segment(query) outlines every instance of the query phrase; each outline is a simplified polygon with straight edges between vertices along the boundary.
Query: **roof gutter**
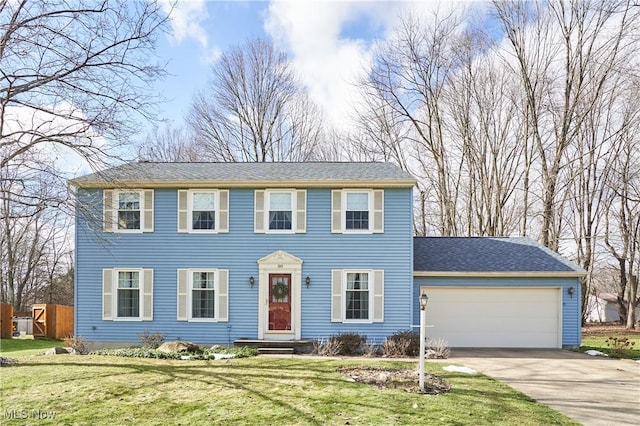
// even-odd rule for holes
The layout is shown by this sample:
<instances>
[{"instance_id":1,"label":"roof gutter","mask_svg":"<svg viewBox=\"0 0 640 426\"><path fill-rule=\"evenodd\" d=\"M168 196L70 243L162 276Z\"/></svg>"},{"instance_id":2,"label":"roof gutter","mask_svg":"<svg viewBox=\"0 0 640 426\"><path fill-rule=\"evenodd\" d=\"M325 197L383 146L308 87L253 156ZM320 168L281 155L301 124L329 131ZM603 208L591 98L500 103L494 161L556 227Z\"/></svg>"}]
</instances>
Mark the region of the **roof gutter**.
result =
<instances>
[{"instance_id":1,"label":"roof gutter","mask_svg":"<svg viewBox=\"0 0 640 426\"><path fill-rule=\"evenodd\" d=\"M579 271L414 271L414 277L440 277L463 278L467 277L482 278L580 278L587 275L586 271L581 270Z\"/></svg>"}]
</instances>

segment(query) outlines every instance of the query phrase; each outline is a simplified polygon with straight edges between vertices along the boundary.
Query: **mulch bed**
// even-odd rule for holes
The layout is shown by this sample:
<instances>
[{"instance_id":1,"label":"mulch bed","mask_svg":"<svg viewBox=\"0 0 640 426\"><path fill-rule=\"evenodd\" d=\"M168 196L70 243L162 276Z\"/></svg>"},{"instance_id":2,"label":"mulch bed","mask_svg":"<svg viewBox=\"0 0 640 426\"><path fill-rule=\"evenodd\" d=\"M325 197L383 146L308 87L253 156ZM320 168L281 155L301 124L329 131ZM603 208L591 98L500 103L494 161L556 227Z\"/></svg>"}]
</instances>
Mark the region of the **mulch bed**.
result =
<instances>
[{"instance_id":1,"label":"mulch bed","mask_svg":"<svg viewBox=\"0 0 640 426\"><path fill-rule=\"evenodd\" d=\"M626 329L625 326L615 323L596 323L592 324L588 324L582 327L582 332L583 336L586 336L595 334L599 335L601 334L605 334L613 336L624 335L631 335L640 334L640 329Z\"/></svg>"},{"instance_id":2,"label":"mulch bed","mask_svg":"<svg viewBox=\"0 0 640 426\"><path fill-rule=\"evenodd\" d=\"M425 391L423 392L419 387L419 372L415 369L396 369L369 367L343 367L338 369L338 372L343 375L346 379L375 386L381 389L401 389L413 393L422 393L434 395L446 393L450 390L450 384L438 376L425 373Z\"/></svg>"}]
</instances>

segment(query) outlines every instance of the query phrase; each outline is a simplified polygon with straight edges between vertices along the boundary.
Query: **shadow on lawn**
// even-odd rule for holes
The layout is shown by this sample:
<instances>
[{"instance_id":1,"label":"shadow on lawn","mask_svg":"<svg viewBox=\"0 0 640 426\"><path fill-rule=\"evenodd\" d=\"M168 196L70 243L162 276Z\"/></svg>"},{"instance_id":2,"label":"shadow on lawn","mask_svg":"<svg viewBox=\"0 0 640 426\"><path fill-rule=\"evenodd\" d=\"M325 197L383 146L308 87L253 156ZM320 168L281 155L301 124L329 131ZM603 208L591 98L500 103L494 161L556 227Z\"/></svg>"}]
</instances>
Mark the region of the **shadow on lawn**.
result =
<instances>
[{"instance_id":1,"label":"shadow on lawn","mask_svg":"<svg viewBox=\"0 0 640 426\"><path fill-rule=\"evenodd\" d=\"M328 414L340 416L341 412L353 406L355 410L380 409L380 401L402 398L403 404L388 404L386 408L393 416L416 414L416 410L412 408L412 402L425 403L425 395L383 390L377 392L393 392L382 398L374 394L366 398L358 398L363 386L371 387L365 384L347 382L336 370L340 366L362 364L362 361L310 359L266 359L248 362L238 359L222 361L186 361L141 359L134 363L130 359L109 357L102 363L98 355L73 359L66 358L62 360L52 359L45 362L29 362L25 360L10 368L28 368L45 365L55 368L107 368L108 371L82 377L91 381L105 377L136 374L153 375L140 383L162 390L162 385L178 380L191 381L214 387L236 389L254 396L283 411L282 416L293 416L297 419L318 425L327 422L317 419L318 415ZM437 372L448 381L453 381L451 394L461 398L470 413L479 405L482 409L508 413L513 410L511 402L535 402L528 397L505 386L495 390L484 389L483 380L494 382L489 377ZM119 398L127 394L134 394L137 386L134 381L127 380L128 387L118 387L110 391L110 397ZM334 392L317 393L312 386L341 386L350 398L342 398ZM77 375L69 378L40 382L41 385L55 385L78 380ZM399 365L398 363L375 360L379 364ZM296 405L311 406L310 412L301 409ZM443 395L436 398L447 398Z\"/></svg>"}]
</instances>

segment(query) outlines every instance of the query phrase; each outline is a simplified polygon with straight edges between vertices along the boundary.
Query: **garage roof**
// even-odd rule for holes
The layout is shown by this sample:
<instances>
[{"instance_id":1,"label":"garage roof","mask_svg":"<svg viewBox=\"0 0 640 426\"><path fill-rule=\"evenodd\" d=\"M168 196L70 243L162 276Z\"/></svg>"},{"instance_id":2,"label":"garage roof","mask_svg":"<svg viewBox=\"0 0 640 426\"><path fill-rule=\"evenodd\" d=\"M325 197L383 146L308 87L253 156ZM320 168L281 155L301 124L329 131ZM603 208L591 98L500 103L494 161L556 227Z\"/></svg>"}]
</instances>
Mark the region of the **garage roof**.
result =
<instances>
[{"instance_id":1,"label":"garage roof","mask_svg":"<svg viewBox=\"0 0 640 426\"><path fill-rule=\"evenodd\" d=\"M560 255L532 240L525 237L498 238L494 237L414 237L414 270L416 275L468 275L472 273L488 275L511 275L516 276L528 273L535 275L562 276L583 276L586 272L575 264L565 259Z\"/></svg>"}]
</instances>

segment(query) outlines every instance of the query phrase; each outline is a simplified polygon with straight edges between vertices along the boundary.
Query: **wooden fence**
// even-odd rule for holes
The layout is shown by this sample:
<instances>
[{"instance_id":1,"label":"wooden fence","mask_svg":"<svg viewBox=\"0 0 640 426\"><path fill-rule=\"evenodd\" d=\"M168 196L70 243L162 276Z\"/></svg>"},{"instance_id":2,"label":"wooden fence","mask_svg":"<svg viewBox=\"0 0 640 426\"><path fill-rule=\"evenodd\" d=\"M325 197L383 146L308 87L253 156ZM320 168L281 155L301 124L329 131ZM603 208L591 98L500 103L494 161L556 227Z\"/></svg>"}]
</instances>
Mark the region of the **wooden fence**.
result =
<instances>
[{"instance_id":1,"label":"wooden fence","mask_svg":"<svg viewBox=\"0 0 640 426\"><path fill-rule=\"evenodd\" d=\"M0 338L11 338L13 331L13 306L9 304L0 304Z\"/></svg>"},{"instance_id":2,"label":"wooden fence","mask_svg":"<svg viewBox=\"0 0 640 426\"><path fill-rule=\"evenodd\" d=\"M50 339L61 339L68 336L72 336L74 331L74 308L69 306L50 304L34 304L32 309L33 325L33 331L34 337L42 337Z\"/></svg>"}]
</instances>

